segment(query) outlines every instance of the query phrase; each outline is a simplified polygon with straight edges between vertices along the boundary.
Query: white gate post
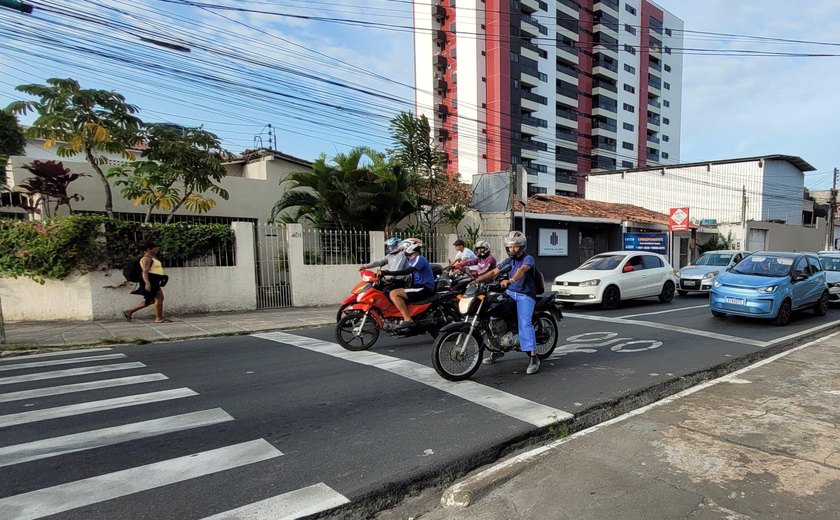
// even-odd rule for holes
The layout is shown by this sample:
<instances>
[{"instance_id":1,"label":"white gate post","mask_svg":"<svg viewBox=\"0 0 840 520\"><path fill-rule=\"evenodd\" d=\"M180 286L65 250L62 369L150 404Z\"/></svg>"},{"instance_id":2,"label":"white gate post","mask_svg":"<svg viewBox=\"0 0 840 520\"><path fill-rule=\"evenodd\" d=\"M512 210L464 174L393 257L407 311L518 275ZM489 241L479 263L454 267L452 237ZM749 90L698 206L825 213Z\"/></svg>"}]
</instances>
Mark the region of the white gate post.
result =
<instances>
[{"instance_id":1,"label":"white gate post","mask_svg":"<svg viewBox=\"0 0 840 520\"><path fill-rule=\"evenodd\" d=\"M296 306L301 299L299 292L301 287L306 283L304 269L304 256L303 229L301 224L286 224L285 228L288 253L288 269L289 281L291 288L291 302L292 306Z\"/></svg>"},{"instance_id":2,"label":"white gate post","mask_svg":"<svg viewBox=\"0 0 840 520\"><path fill-rule=\"evenodd\" d=\"M381 258L384 256L385 235L383 231L370 231L370 257L368 263Z\"/></svg>"},{"instance_id":3,"label":"white gate post","mask_svg":"<svg viewBox=\"0 0 840 520\"><path fill-rule=\"evenodd\" d=\"M445 265L447 265L449 259L454 259L457 252L452 244L459 238L457 234L446 234L446 247L447 257L440 262Z\"/></svg>"},{"instance_id":4,"label":"white gate post","mask_svg":"<svg viewBox=\"0 0 840 520\"><path fill-rule=\"evenodd\" d=\"M242 291L242 300L252 302L251 309L257 309L257 287L254 230L254 225L250 222L235 221L231 225L235 238L235 268L237 273L237 277L244 281L248 280L252 283L244 283L237 287L231 289L238 292Z\"/></svg>"}]
</instances>

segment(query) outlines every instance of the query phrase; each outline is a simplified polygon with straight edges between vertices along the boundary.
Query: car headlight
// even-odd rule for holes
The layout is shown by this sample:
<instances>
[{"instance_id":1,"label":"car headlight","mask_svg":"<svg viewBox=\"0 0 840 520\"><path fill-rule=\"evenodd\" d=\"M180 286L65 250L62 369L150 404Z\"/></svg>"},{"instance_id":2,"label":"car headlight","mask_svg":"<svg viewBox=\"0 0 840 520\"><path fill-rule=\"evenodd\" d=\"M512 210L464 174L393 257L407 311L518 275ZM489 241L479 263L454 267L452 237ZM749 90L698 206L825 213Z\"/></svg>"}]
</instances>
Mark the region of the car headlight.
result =
<instances>
[{"instance_id":1,"label":"car headlight","mask_svg":"<svg viewBox=\"0 0 840 520\"><path fill-rule=\"evenodd\" d=\"M679 279L681 276L681 275L680 271L676 271L675 273L675 277Z\"/></svg>"},{"instance_id":2,"label":"car headlight","mask_svg":"<svg viewBox=\"0 0 840 520\"><path fill-rule=\"evenodd\" d=\"M832 283L833 287L837 287L840 288L840 282L837 282L833 284Z\"/></svg>"},{"instance_id":3,"label":"car headlight","mask_svg":"<svg viewBox=\"0 0 840 520\"><path fill-rule=\"evenodd\" d=\"M711 279L717 276L719 272L715 271L714 272L710 272L703 275L703 279L705 280L707 279Z\"/></svg>"},{"instance_id":4,"label":"car headlight","mask_svg":"<svg viewBox=\"0 0 840 520\"><path fill-rule=\"evenodd\" d=\"M760 293L767 294L771 294L775 292L778 288L777 284L772 286L760 287L756 290Z\"/></svg>"},{"instance_id":5,"label":"car headlight","mask_svg":"<svg viewBox=\"0 0 840 520\"><path fill-rule=\"evenodd\" d=\"M715 280L713 283L713 286L716 287L721 287L723 284L721 282L716 279Z\"/></svg>"},{"instance_id":6,"label":"car headlight","mask_svg":"<svg viewBox=\"0 0 840 520\"><path fill-rule=\"evenodd\" d=\"M580 286L585 287L589 287L598 286L601 280L597 279L592 279L594 280L588 280L580 283Z\"/></svg>"}]
</instances>

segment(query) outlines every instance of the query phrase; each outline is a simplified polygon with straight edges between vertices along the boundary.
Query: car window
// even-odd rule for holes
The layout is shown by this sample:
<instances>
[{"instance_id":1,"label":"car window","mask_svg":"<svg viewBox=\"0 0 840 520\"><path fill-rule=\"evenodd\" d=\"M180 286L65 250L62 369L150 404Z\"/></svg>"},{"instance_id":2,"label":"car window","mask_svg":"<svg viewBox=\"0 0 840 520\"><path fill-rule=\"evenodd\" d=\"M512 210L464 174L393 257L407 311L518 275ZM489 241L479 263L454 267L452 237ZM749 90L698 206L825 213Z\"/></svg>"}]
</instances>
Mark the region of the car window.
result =
<instances>
[{"instance_id":1,"label":"car window","mask_svg":"<svg viewBox=\"0 0 840 520\"><path fill-rule=\"evenodd\" d=\"M742 257L743 256L739 253L740 254L736 254L732 262L734 266L735 263L736 264L741 261Z\"/></svg>"},{"instance_id":2,"label":"car window","mask_svg":"<svg viewBox=\"0 0 840 520\"><path fill-rule=\"evenodd\" d=\"M629 259L626 265L629 265L633 267L635 271L643 270L644 266L643 261L641 256L634 256Z\"/></svg>"},{"instance_id":3,"label":"car window","mask_svg":"<svg viewBox=\"0 0 840 520\"><path fill-rule=\"evenodd\" d=\"M745 258L732 269L732 273L747 274L772 277L778 277L788 275L793 264L793 259L786 257L779 257L767 255L757 255L753 254Z\"/></svg>"},{"instance_id":4,"label":"car window","mask_svg":"<svg viewBox=\"0 0 840 520\"><path fill-rule=\"evenodd\" d=\"M578 267L579 270L611 270L616 269L625 257L625 255L595 255Z\"/></svg>"},{"instance_id":5,"label":"car window","mask_svg":"<svg viewBox=\"0 0 840 520\"><path fill-rule=\"evenodd\" d=\"M728 265L733 255L730 253L705 253L698 258L695 262L695 265L720 266L724 266Z\"/></svg>"},{"instance_id":6,"label":"car window","mask_svg":"<svg viewBox=\"0 0 840 520\"><path fill-rule=\"evenodd\" d=\"M823 270L830 271L840 271L840 256L820 256L820 262Z\"/></svg>"},{"instance_id":7,"label":"car window","mask_svg":"<svg viewBox=\"0 0 840 520\"><path fill-rule=\"evenodd\" d=\"M807 258L803 257L796 262L795 268L795 272L797 276L802 275L810 276L810 272L808 266Z\"/></svg>"},{"instance_id":8,"label":"car window","mask_svg":"<svg viewBox=\"0 0 840 520\"><path fill-rule=\"evenodd\" d=\"M643 258L643 265L645 269L650 269L659 268L663 267L663 263L660 258L652 255L645 255L641 258Z\"/></svg>"},{"instance_id":9,"label":"car window","mask_svg":"<svg viewBox=\"0 0 840 520\"><path fill-rule=\"evenodd\" d=\"M809 269L811 275L821 272L822 270L820 262L817 258L808 257Z\"/></svg>"}]
</instances>

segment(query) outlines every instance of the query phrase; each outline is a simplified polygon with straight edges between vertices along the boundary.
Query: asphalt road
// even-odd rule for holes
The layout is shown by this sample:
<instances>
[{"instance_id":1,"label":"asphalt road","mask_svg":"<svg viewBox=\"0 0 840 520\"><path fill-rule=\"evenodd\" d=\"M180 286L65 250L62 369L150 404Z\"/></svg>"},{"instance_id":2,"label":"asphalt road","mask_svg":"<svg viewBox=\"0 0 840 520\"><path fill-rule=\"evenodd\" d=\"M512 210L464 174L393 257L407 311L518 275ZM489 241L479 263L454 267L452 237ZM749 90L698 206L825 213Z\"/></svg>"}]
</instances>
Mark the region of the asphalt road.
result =
<instances>
[{"instance_id":1,"label":"asphalt road","mask_svg":"<svg viewBox=\"0 0 840 520\"><path fill-rule=\"evenodd\" d=\"M583 307L565 308L557 351L535 376L525 376L526 356L510 354L493 366L482 366L469 383L446 383L431 370L431 339L427 336L397 341L385 336L368 352L350 353L335 345L331 328L118 348L53 356L0 360L0 519L40 518L107 519L115 518L202 519L241 507L261 507L265 518L311 513L346 502L400 493L406 484L456 475L485 462L513 440L522 440L555 420L574 415L749 354L794 341L840 323L840 310L832 308L824 318L803 311L785 327L733 317L712 318L705 296L687 296L663 306L654 300L626 303L613 312ZM79 387L83 383L117 385L104 388Z\"/></svg>"}]
</instances>

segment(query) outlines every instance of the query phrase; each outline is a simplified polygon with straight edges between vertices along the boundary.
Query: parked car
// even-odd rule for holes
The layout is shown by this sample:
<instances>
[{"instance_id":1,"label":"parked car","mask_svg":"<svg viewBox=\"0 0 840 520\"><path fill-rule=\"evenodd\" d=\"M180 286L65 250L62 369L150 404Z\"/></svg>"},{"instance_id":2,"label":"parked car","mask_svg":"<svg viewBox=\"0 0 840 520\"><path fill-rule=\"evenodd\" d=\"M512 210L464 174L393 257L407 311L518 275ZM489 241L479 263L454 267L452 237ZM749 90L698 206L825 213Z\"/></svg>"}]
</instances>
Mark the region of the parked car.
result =
<instances>
[{"instance_id":1,"label":"parked car","mask_svg":"<svg viewBox=\"0 0 840 520\"><path fill-rule=\"evenodd\" d=\"M682 268L676 273L678 294L684 296L691 292L702 292L706 293L710 291L714 277L735 265L751 253L742 251L726 250L706 251L690 264Z\"/></svg>"},{"instance_id":2,"label":"parked car","mask_svg":"<svg viewBox=\"0 0 840 520\"><path fill-rule=\"evenodd\" d=\"M833 250L831 251L822 251L818 253L819 258L826 275L826 282L829 289L829 302L840 302L840 251Z\"/></svg>"},{"instance_id":3,"label":"parked car","mask_svg":"<svg viewBox=\"0 0 840 520\"><path fill-rule=\"evenodd\" d=\"M557 300L565 306L571 306L577 304L599 304L606 309L615 309L622 300L657 296L661 302L666 303L673 301L676 285L672 266L664 256L655 253L636 251L616 251L595 255L575 269L556 277L551 290L558 292Z\"/></svg>"},{"instance_id":4,"label":"parked car","mask_svg":"<svg viewBox=\"0 0 840 520\"><path fill-rule=\"evenodd\" d=\"M744 259L728 271L718 275L713 283L710 299L710 310L715 317L724 317L729 314L773 319L778 326L787 324L793 311L812 307L816 315L821 316L827 314L829 293L826 283L826 275L822 268L819 258L815 253L768 252L757 252Z\"/></svg>"}]
</instances>

